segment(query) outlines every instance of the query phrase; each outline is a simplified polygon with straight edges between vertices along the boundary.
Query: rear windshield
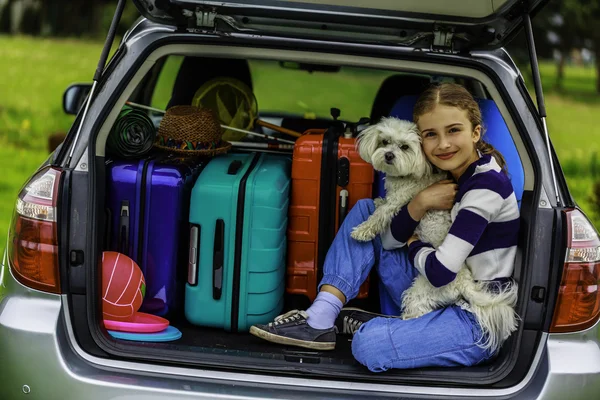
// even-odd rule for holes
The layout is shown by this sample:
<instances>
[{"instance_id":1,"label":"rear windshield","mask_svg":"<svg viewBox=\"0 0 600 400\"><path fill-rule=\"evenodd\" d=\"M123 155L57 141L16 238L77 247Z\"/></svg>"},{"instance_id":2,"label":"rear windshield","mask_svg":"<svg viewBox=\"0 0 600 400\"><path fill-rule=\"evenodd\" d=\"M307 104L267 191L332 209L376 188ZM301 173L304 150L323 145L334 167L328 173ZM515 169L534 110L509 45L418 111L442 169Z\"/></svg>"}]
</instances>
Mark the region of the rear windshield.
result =
<instances>
[{"instance_id":1,"label":"rear windshield","mask_svg":"<svg viewBox=\"0 0 600 400\"><path fill-rule=\"evenodd\" d=\"M259 60L248 60L249 76L260 114L270 114L275 113L292 114L306 118L330 118L332 106L341 110L341 119L356 121L363 117L369 117L379 90L386 79L395 76L403 76L408 81L413 80L423 82L431 80L429 76L373 69L331 66L311 66L295 63ZM181 56L169 56L161 70L151 102L151 106L164 110L168 105L176 85L177 75L185 58ZM188 80L197 82L197 90L205 80L202 76L202 70L197 70ZM449 77L434 77L438 81L455 81ZM233 69L229 69L230 75L237 76ZM402 96L402 92L398 90L397 97ZM212 70L206 75L213 76Z\"/></svg>"}]
</instances>

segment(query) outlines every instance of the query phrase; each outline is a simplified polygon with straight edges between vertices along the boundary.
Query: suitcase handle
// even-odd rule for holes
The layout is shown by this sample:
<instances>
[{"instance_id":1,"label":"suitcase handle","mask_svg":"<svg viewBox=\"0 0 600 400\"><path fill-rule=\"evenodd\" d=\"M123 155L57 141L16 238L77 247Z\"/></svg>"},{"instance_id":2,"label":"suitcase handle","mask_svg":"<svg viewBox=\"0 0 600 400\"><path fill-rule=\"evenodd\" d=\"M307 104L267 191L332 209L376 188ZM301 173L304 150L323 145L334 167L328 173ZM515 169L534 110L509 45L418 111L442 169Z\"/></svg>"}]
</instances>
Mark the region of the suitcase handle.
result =
<instances>
[{"instance_id":1,"label":"suitcase handle","mask_svg":"<svg viewBox=\"0 0 600 400\"><path fill-rule=\"evenodd\" d=\"M224 221L221 219L216 220L214 244L213 259L213 300L220 300L222 293L224 254Z\"/></svg>"},{"instance_id":2,"label":"suitcase handle","mask_svg":"<svg viewBox=\"0 0 600 400\"><path fill-rule=\"evenodd\" d=\"M119 231L119 236L118 249L120 253L127 255L129 251L129 247L128 242L129 238L130 216L129 201L125 200L121 202L120 216Z\"/></svg>"},{"instance_id":3,"label":"suitcase handle","mask_svg":"<svg viewBox=\"0 0 600 400\"><path fill-rule=\"evenodd\" d=\"M231 162L228 168L227 174L229 175L233 175L237 174L237 173L242 166L242 161L238 160L235 160Z\"/></svg>"},{"instance_id":4,"label":"suitcase handle","mask_svg":"<svg viewBox=\"0 0 600 400\"><path fill-rule=\"evenodd\" d=\"M337 171L337 185L344 188L349 184L350 174L350 160L346 157L342 157L338 160Z\"/></svg>"},{"instance_id":5,"label":"suitcase handle","mask_svg":"<svg viewBox=\"0 0 600 400\"><path fill-rule=\"evenodd\" d=\"M189 258L188 269L188 284L195 287L198 283L198 267L199 261L200 239L201 229L200 225L193 224L190 228Z\"/></svg>"}]
</instances>

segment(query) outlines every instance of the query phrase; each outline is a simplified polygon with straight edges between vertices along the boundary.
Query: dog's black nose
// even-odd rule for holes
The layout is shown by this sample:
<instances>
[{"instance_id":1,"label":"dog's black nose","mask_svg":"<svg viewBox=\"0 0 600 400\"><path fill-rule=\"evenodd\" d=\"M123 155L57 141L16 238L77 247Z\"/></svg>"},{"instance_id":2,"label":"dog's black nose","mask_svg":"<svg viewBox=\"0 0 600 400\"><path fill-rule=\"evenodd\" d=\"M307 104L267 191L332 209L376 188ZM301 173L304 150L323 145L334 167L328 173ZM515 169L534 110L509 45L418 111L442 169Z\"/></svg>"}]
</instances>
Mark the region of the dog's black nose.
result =
<instances>
[{"instance_id":1,"label":"dog's black nose","mask_svg":"<svg viewBox=\"0 0 600 400\"><path fill-rule=\"evenodd\" d=\"M388 162L392 161L395 157L394 153L392 152L386 152L385 154L385 158L386 162Z\"/></svg>"}]
</instances>

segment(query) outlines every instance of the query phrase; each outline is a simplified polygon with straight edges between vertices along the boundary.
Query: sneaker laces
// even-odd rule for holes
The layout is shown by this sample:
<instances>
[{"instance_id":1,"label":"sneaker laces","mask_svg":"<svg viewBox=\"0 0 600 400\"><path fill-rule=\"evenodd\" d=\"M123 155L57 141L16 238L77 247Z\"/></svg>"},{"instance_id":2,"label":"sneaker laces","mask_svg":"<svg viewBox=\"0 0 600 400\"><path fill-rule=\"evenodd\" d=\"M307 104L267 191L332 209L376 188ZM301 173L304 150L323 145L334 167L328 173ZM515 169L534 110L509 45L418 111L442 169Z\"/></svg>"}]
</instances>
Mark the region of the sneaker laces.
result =
<instances>
[{"instance_id":1,"label":"sneaker laces","mask_svg":"<svg viewBox=\"0 0 600 400\"><path fill-rule=\"evenodd\" d=\"M343 333L346 334L354 334L360 327L363 323L363 321L358 320L348 316L343 317Z\"/></svg>"},{"instance_id":2,"label":"sneaker laces","mask_svg":"<svg viewBox=\"0 0 600 400\"><path fill-rule=\"evenodd\" d=\"M299 320L303 318L308 320L308 314L304 311L292 310L284 314L277 316L274 321L269 323L268 326L276 326L287 323Z\"/></svg>"}]
</instances>

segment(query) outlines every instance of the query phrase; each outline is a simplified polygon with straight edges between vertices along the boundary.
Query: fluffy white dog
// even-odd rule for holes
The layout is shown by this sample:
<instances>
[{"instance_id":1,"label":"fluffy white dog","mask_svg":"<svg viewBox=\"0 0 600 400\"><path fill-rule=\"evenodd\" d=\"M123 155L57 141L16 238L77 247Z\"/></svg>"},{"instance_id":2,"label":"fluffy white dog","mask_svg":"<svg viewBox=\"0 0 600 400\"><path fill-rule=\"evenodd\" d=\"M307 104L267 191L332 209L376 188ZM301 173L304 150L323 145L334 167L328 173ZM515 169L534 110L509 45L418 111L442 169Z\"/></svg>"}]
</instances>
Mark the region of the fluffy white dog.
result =
<instances>
[{"instance_id":1,"label":"fluffy white dog","mask_svg":"<svg viewBox=\"0 0 600 400\"><path fill-rule=\"evenodd\" d=\"M359 241L368 241L373 239L390 225L392 219L415 195L435 182L448 178L446 173L436 172L423 153L421 146L421 137L417 127L413 122L392 118L384 118L378 123L362 131L357 140L357 149L361 157L377 170L386 173L385 183L386 195L385 199L379 198L375 200L376 209L368 219L353 229L351 237ZM516 285L494 294L490 293L483 283L475 282L468 267L464 264L453 282L439 288L432 286L425 276L419 275L414 281L412 286L402 294L402 319L417 318L434 310L453 304L462 304L475 314L482 328L484 334L480 346L495 351L499 346L516 328L516 315L513 308L516 303ZM450 211L442 210L430 210L422 218L415 232L421 240L431 244L436 248L440 246L448 232L452 223Z\"/></svg>"}]
</instances>

